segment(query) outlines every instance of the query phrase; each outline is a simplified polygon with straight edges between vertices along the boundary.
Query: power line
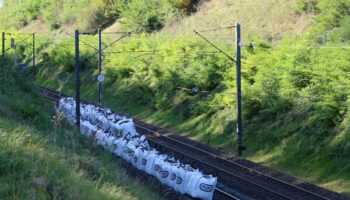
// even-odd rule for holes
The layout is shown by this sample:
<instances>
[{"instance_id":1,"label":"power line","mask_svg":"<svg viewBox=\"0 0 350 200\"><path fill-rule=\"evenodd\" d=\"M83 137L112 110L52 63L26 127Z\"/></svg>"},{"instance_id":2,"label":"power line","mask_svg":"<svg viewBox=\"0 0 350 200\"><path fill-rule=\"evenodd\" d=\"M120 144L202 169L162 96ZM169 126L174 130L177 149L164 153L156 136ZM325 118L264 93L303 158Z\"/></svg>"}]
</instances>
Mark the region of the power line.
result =
<instances>
[{"instance_id":1,"label":"power line","mask_svg":"<svg viewBox=\"0 0 350 200\"><path fill-rule=\"evenodd\" d=\"M205 32L218 31L219 30L226 29L235 28L236 26L237 25L233 25L229 26L223 27L212 28L214 29L201 30L197 31L202 33Z\"/></svg>"},{"instance_id":2,"label":"power line","mask_svg":"<svg viewBox=\"0 0 350 200\"><path fill-rule=\"evenodd\" d=\"M129 32L120 32L116 31L118 32L103 32L100 34L108 34L106 35L115 34L126 34Z\"/></svg>"},{"instance_id":3,"label":"power line","mask_svg":"<svg viewBox=\"0 0 350 200\"><path fill-rule=\"evenodd\" d=\"M133 34L134 31L132 31L130 32L129 32L126 34L122 36L113 42L108 45L104 48L101 50L104 50L108 48L116 43L126 37L130 36L132 32Z\"/></svg>"},{"instance_id":4,"label":"power line","mask_svg":"<svg viewBox=\"0 0 350 200\"><path fill-rule=\"evenodd\" d=\"M116 54L131 53L153 53L157 52L156 50L150 51L137 50L135 51L118 51L104 52L104 54Z\"/></svg>"},{"instance_id":5,"label":"power line","mask_svg":"<svg viewBox=\"0 0 350 200\"><path fill-rule=\"evenodd\" d=\"M86 45L96 50L97 52L98 50L98 49L87 43L83 41L79 41ZM65 33L68 35L73 38L76 38L74 36L68 33Z\"/></svg>"},{"instance_id":6,"label":"power line","mask_svg":"<svg viewBox=\"0 0 350 200\"><path fill-rule=\"evenodd\" d=\"M225 52L211 42L199 33L198 32L194 30L194 32L204 40L208 42L208 43L219 51L232 61L235 62L236 62L236 60L230 56Z\"/></svg>"}]
</instances>

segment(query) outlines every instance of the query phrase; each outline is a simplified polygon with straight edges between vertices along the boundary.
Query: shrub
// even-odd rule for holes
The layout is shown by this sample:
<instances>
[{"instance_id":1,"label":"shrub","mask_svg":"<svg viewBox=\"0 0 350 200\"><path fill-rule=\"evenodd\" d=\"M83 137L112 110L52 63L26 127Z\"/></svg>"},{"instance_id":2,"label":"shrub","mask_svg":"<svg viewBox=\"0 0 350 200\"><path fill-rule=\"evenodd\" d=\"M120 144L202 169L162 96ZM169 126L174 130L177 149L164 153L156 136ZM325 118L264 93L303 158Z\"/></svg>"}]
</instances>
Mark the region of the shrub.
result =
<instances>
[{"instance_id":1,"label":"shrub","mask_svg":"<svg viewBox=\"0 0 350 200\"><path fill-rule=\"evenodd\" d=\"M317 5L319 1L320 0L299 0L296 7L296 12L299 14L303 13L301 12L317 14L319 11L319 7L318 9Z\"/></svg>"},{"instance_id":2,"label":"shrub","mask_svg":"<svg viewBox=\"0 0 350 200\"><path fill-rule=\"evenodd\" d=\"M152 32L153 31L158 30L162 27L165 20L168 17L173 13L172 7L169 2L165 0L161 1L157 0L134 0L129 2L121 8L121 17L122 15L121 23L123 24L124 28L128 30L133 29L140 31Z\"/></svg>"},{"instance_id":3,"label":"shrub","mask_svg":"<svg viewBox=\"0 0 350 200\"><path fill-rule=\"evenodd\" d=\"M177 8L184 9L188 9L192 4L192 0L174 0L174 3Z\"/></svg>"}]
</instances>

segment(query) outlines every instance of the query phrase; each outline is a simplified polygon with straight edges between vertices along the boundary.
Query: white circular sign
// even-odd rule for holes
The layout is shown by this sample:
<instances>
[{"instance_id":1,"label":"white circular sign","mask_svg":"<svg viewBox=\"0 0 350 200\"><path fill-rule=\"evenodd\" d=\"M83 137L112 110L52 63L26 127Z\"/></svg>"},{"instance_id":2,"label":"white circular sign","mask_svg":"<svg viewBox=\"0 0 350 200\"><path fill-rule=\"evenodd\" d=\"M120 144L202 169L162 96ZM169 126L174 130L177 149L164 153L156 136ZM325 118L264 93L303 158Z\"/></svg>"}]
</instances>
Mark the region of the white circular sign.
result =
<instances>
[{"instance_id":1,"label":"white circular sign","mask_svg":"<svg viewBox=\"0 0 350 200\"><path fill-rule=\"evenodd\" d=\"M99 82L103 82L105 79L104 75L100 74L98 75L97 76L97 81Z\"/></svg>"}]
</instances>

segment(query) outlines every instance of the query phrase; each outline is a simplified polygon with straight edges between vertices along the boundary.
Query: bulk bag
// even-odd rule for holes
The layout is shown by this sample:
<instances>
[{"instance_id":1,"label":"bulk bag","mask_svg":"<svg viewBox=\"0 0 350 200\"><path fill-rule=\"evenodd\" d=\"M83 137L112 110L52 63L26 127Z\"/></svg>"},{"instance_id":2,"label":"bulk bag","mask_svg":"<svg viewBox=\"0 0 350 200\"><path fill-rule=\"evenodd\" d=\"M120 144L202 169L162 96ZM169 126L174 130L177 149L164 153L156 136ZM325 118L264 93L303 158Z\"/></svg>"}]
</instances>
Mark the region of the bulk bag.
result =
<instances>
[{"instance_id":1,"label":"bulk bag","mask_svg":"<svg viewBox=\"0 0 350 200\"><path fill-rule=\"evenodd\" d=\"M197 187L199 179L201 178L203 174L197 170L187 169L186 170L186 176L184 184L185 188L185 193L190 194L188 195L193 196L193 194L197 193L198 188Z\"/></svg>"},{"instance_id":2,"label":"bulk bag","mask_svg":"<svg viewBox=\"0 0 350 200\"><path fill-rule=\"evenodd\" d=\"M165 185L170 186L170 178L172 170L172 165L175 164L171 161L164 161L162 166L161 169L160 177L159 178L161 183Z\"/></svg>"},{"instance_id":3,"label":"bulk bag","mask_svg":"<svg viewBox=\"0 0 350 200\"><path fill-rule=\"evenodd\" d=\"M131 138L137 135L135 127L133 121L131 119L127 119L119 121L116 125L117 130L122 133L123 137L126 137L128 134L129 138Z\"/></svg>"},{"instance_id":4,"label":"bulk bag","mask_svg":"<svg viewBox=\"0 0 350 200\"><path fill-rule=\"evenodd\" d=\"M158 180L162 180L160 178L161 176L162 168L164 164L165 161L164 161L167 157L166 155L162 154L161 154L156 157L153 167L153 170L152 175L156 177Z\"/></svg>"},{"instance_id":5,"label":"bulk bag","mask_svg":"<svg viewBox=\"0 0 350 200\"><path fill-rule=\"evenodd\" d=\"M116 141L116 144L117 146L114 152L114 154L118 156L119 157L121 157L123 153L125 145L126 145L128 141L126 139L122 138L118 138Z\"/></svg>"},{"instance_id":6,"label":"bulk bag","mask_svg":"<svg viewBox=\"0 0 350 200\"><path fill-rule=\"evenodd\" d=\"M109 152L113 153L116 147L117 142L116 141L115 137L111 135L110 134L107 138L106 142L107 146L106 144L106 148Z\"/></svg>"},{"instance_id":7,"label":"bulk bag","mask_svg":"<svg viewBox=\"0 0 350 200\"><path fill-rule=\"evenodd\" d=\"M183 181L184 183L183 184L184 188L183 189L185 193L189 194L190 190L189 188L188 190L188 186L191 180L193 175L197 175L196 170L195 170L189 165L184 165L185 175Z\"/></svg>"},{"instance_id":8,"label":"bulk bag","mask_svg":"<svg viewBox=\"0 0 350 200\"><path fill-rule=\"evenodd\" d=\"M91 136L96 132L97 128L98 127L96 127L90 123L91 122L81 120L81 131L84 135L89 136Z\"/></svg>"},{"instance_id":9,"label":"bulk bag","mask_svg":"<svg viewBox=\"0 0 350 200\"><path fill-rule=\"evenodd\" d=\"M145 168L145 172L150 175L152 175L153 171L154 163L158 155L158 151L155 150L155 149L151 149L153 150L150 150L148 154L148 158Z\"/></svg>"},{"instance_id":10,"label":"bulk bag","mask_svg":"<svg viewBox=\"0 0 350 200\"><path fill-rule=\"evenodd\" d=\"M105 130L110 128L109 126L111 125L109 124L107 119L104 115L100 114L96 117L96 121L104 130L105 128Z\"/></svg>"},{"instance_id":11,"label":"bulk bag","mask_svg":"<svg viewBox=\"0 0 350 200\"><path fill-rule=\"evenodd\" d=\"M103 146L105 146L106 142L106 135L104 131L100 129L96 131L95 139L96 139L98 145Z\"/></svg>"},{"instance_id":12,"label":"bulk bag","mask_svg":"<svg viewBox=\"0 0 350 200\"><path fill-rule=\"evenodd\" d=\"M59 100L59 104L57 110L59 112L63 112L63 108L65 103L65 99L63 98L62 98Z\"/></svg>"},{"instance_id":13,"label":"bulk bag","mask_svg":"<svg viewBox=\"0 0 350 200\"><path fill-rule=\"evenodd\" d=\"M147 155L148 153L148 151L144 148L139 147L135 149L135 153L134 155L136 158L136 162L132 163L134 167L141 171L144 171L144 165L142 165L142 161L143 162L147 163L147 158L143 155Z\"/></svg>"},{"instance_id":14,"label":"bulk bag","mask_svg":"<svg viewBox=\"0 0 350 200\"><path fill-rule=\"evenodd\" d=\"M92 124L97 125L97 122L96 118L97 114L95 110L91 108L88 110L88 119Z\"/></svg>"},{"instance_id":15,"label":"bulk bag","mask_svg":"<svg viewBox=\"0 0 350 200\"><path fill-rule=\"evenodd\" d=\"M81 120L80 126L80 130L82 134L87 135L89 135L90 131L90 123L87 121L85 121Z\"/></svg>"},{"instance_id":16,"label":"bulk bag","mask_svg":"<svg viewBox=\"0 0 350 200\"><path fill-rule=\"evenodd\" d=\"M182 167L176 167L178 168L174 168L173 171L176 175L175 184L174 189L181 194L185 194L184 187L184 183L185 173L186 173L184 168Z\"/></svg>"},{"instance_id":17,"label":"bulk bag","mask_svg":"<svg viewBox=\"0 0 350 200\"><path fill-rule=\"evenodd\" d=\"M113 123L116 123L122 119L123 118L119 116L113 113L109 115L108 114L107 119Z\"/></svg>"},{"instance_id":18,"label":"bulk bag","mask_svg":"<svg viewBox=\"0 0 350 200\"><path fill-rule=\"evenodd\" d=\"M88 134L88 136L93 136L96 132L98 129L99 128L93 125L89 122L87 120L87 125L89 129Z\"/></svg>"},{"instance_id":19,"label":"bulk bag","mask_svg":"<svg viewBox=\"0 0 350 200\"><path fill-rule=\"evenodd\" d=\"M216 186L217 182L217 177L214 177L210 175L202 175L197 182L197 184L191 195L191 196L195 198L199 198L205 200L212 200Z\"/></svg>"},{"instance_id":20,"label":"bulk bag","mask_svg":"<svg viewBox=\"0 0 350 200\"><path fill-rule=\"evenodd\" d=\"M138 141L138 145L144 148L149 148L150 147L146 137L145 135L141 135L143 136L139 136L137 139ZM136 135L135 137L137 137Z\"/></svg>"},{"instance_id":21,"label":"bulk bag","mask_svg":"<svg viewBox=\"0 0 350 200\"><path fill-rule=\"evenodd\" d=\"M167 185L173 188L175 187L176 183L176 171L179 166L180 168L180 164L179 161L175 161L177 162L170 162L170 164L167 169L169 172L168 180L167 181Z\"/></svg>"},{"instance_id":22,"label":"bulk bag","mask_svg":"<svg viewBox=\"0 0 350 200\"><path fill-rule=\"evenodd\" d=\"M134 165L136 161L137 163L137 157L135 156L135 152L137 148L137 147L133 145L134 144L129 142L125 145L122 156L124 160L125 160L133 165Z\"/></svg>"},{"instance_id":23,"label":"bulk bag","mask_svg":"<svg viewBox=\"0 0 350 200\"><path fill-rule=\"evenodd\" d=\"M138 150L139 151L135 152L135 156L137 156L137 163L136 168L137 168L142 171L146 172L146 168L149 161L149 153L150 151L146 148L138 148Z\"/></svg>"},{"instance_id":24,"label":"bulk bag","mask_svg":"<svg viewBox=\"0 0 350 200\"><path fill-rule=\"evenodd\" d=\"M86 109L83 107L85 106L81 107L80 106L80 111L81 119L85 121L88 120L86 112Z\"/></svg>"}]
</instances>

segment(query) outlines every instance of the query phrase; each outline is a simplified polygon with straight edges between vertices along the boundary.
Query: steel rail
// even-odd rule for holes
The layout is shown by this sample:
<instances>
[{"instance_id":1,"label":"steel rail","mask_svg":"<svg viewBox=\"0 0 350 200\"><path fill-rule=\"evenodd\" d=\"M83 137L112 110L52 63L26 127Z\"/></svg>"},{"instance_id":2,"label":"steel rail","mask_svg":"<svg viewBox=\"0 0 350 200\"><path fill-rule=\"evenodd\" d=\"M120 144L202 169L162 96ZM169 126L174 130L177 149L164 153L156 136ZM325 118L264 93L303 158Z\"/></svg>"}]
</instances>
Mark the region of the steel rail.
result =
<instances>
[{"instance_id":1,"label":"steel rail","mask_svg":"<svg viewBox=\"0 0 350 200\"><path fill-rule=\"evenodd\" d=\"M237 166L245 170L250 173L254 173L260 176L263 176L269 179L271 179L278 182L283 184L289 187L291 187L297 190L302 191L308 194L315 196L319 199L329 200L331 199L322 196L313 192L309 191L305 189L286 182L276 178L263 173L235 162L224 159L217 155L211 153L200 148L197 148L185 143L175 139L163 135L157 132L137 124L134 125L137 126L142 129L144 129L150 132L153 132L156 136L165 138L172 141L177 143L205 154L209 155L214 158L217 159L222 162ZM225 170L223 169L223 171L227 171Z\"/></svg>"},{"instance_id":2,"label":"steel rail","mask_svg":"<svg viewBox=\"0 0 350 200\"><path fill-rule=\"evenodd\" d=\"M281 198L286 199L293 200L293 198L288 197L284 195L270 189L266 187L255 183L240 176L214 165L205 161L199 159L194 156L186 154L172 147L167 146L163 144L163 145L156 141L152 138L148 138L148 140L154 143L156 143L172 151L185 156L193 160L195 160L208 166L219 171L219 173L224 173L240 180L247 183L259 188L262 190L266 191L276 196L283 197ZM147 131L154 132L154 131L151 130L145 127L135 124L136 127L138 127ZM157 137L168 138L170 138L162 135L159 135L161 134L155 132L156 135ZM197 148L191 147L192 149L196 149ZM179 142L177 143L181 143L183 142Z\"/></svg>"}]
</instances>

